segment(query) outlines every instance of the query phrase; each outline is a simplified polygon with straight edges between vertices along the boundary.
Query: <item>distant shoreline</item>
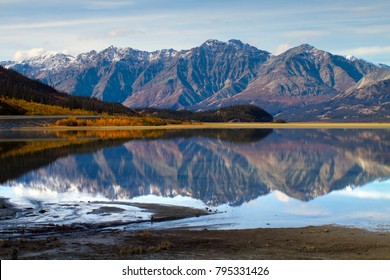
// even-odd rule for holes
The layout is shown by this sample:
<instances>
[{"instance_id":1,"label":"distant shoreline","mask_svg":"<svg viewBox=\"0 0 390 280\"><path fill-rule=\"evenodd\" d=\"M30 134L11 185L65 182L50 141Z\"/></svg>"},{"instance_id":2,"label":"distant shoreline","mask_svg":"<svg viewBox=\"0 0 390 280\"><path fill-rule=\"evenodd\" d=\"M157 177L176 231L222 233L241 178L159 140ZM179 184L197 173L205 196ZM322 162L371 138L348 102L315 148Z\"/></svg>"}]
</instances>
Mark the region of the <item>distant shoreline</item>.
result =
<instances>
[{"instance_id":1,"label":"distant shoreline","mask_svg":"<svg viewBox=\"0 0 390 280\"><path fill-rule=\"evenodd\" d=\"M170 124L158 126L149 125L151 126L59 126L52 124L42 126L36 125L30 126L30 122L25 125L8 128L2 128L0 122L0 130L60 130L58 131L67 130L128 130L173 129L230 129L298 129L300 128L305 129L333 129L331 128L340 129L371 129L390 129L390 122L290 122L284 123L266 122L262 123L246 122L234 122L230 123L226 122L213 123L209 123L193 122L195 123L175 124ZM10 122L15 121L21 122L26 119L26 122L44 120L50 120L52 121L66 118L93 119L100 118L106 116L88 115L79 115L75 116L61 115L49 115L45 116L29 115L18 116L12 115L0 115L0 121Z\"/></svg>"},{"instance_id":2,"label":"distant shoreline","mask_svg":"<svg viewBox=\"0 0 390 280\"><path fill-rule=\"evenodd\" d=\"M77 127L63 126L46 126L42 127L38 126L34 127L26 127L12 128L15 130L52 130L54 131L71 130L132 130L177 129L390 129L390 123L311 123L313 122L301 123L285 123L281 124L277 123L203 123L185 124L154 126L81 126Z\"/></svg>"}]
</instances>

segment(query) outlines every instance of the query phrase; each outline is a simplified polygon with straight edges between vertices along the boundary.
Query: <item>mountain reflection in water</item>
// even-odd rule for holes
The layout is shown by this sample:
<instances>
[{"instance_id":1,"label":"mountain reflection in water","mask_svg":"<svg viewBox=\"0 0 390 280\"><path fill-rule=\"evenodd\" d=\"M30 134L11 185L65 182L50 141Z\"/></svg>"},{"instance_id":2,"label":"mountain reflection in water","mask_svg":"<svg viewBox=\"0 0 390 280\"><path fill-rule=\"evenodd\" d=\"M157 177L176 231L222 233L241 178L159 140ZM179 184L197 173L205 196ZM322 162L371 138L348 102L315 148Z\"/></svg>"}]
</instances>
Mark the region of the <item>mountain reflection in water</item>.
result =
<instances>
[{"instance_id":1,"label":"mountain reflection in water","mask_svg":"<svg viewBox=\"0 0 390 280\"><path fill-rule=\"evenodd\" d=\"M65 137L69 140L17 142L0 141L0 182L7 186L22 185L26 188L63 193L76 190L80 192L95 195L101 194L110 199L128 199L151 194L158 196L173 197L179 195L192 197L210 205L227 204L237 206L275 191L302 201L308 201L336 190L344 189L348 186L353 188L378 180L390 179L390 130L348 129L331 129L327 130L303 129L260 130L252 129L193 130L163 131L148 137L148 135L112 137L108 139L97 135ZM52 138L60 138L65 136L57 135Z\"/></svg>"}]
</instances>

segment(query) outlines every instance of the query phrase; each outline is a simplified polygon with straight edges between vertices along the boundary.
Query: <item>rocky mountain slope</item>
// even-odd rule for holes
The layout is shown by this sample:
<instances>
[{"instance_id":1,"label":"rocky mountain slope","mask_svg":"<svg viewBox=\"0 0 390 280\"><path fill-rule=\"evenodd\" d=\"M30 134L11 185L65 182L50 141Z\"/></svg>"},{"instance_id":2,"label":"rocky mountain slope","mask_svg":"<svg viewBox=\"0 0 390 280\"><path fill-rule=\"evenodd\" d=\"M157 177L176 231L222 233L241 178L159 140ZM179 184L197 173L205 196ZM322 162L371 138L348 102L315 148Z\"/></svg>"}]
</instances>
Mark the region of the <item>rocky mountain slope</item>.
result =
<instances>
[{"instance_id":1,"label":"rocky mountain slope","mask_svg":"<svg viewBox=\"0 0 390 280\"><path fill-rule=\"evenodd\" d=\"M61 92L39 81L28 78L10 69L6 69L0 66L0 115L22 115L26 114L35 115L60 115L77 114L88 115L100 113L118 114L130 116L136 116L140 117L151 116L174 120L206 122L269 122L273 120L272 115L258 107L251 105L243 105L231 106L213 110L208 110L197 112L186 110L177 111L165 109L146 109L137 111L124 106L118 103L101 101L95 98L79 96L74 96Z\"/></svg>"},{"instance_id":2,"label":"rocky mountain slope","mask_svg":"<svg viewBox=\"0 0 390 280\"><path fill-rule=\"evenodd\" d=\"M382 70L373 72L366 75L356 84L345 91L337 95L328 101L318 104L306 106L305 108L298 108L283 112L276 117L280 118L288 118L294 121L303 121L307 118L314 120L325 121L334 119L338 120L355 121L390 121L390 70Z\"/></svg>"},{"instance_id":3,"label":"rocky mountain slope","mask_svg":"<svg viewBox=\"0 0 390 280\"><path fill-rule=\"evenodd\" d=\"M273 57L266 62L261 68L256 79L244 90L232 98L226 99L220 103L224 106L243 102L254 102L274 113L295 107L304 107L310 104L316 104L327 101L357 84L366 74L378 71L378 67L372 64L359 60L352 61L340 56L336 56L308 45L303 45L293 48L278 56Z\"/></svg>"},{"instance_id":4,"label":"rocky mountain slope","mask_svg":"<svg viewBox=\"0 0 390 280\"><path fill-rule=\"evenodd\" d=\"M221 99L232 96L240 92L247 87L250 82L256 77L261 65L268 59L270 54L268 52L262 51L236 40L231 40L227 43L214 40L209 40L199 47L178 53L173 59L172 64L165 68L161 66L162 70L158 72L152 80L141 83L136 83L135 88L135 92L125 100L124 105L131 107L144 107L171 108L175 109L186 108L190 108L211 97ZM202 109L211 107L206 104Z\"/></svg>"},{"instance_id":5,"label":"rocky mountain slope","mask_svg":"<svg viewBox=\"0 0 390 280\"><path fill-rule=\"evenodd\" d=\"M360 97L356 97L363 107L370 107L370 115L362 114L363 117L379 118L384 113L389 116L387 107L388 77L384 72L390 71L386 65L376 65L356 58L334 55L306 44L291 49L277 56L236 40L225 41L209 40L200 46L189 50L177 51L171 49L152 52L141 51L129 48L110 47L100 52L92 51L75 57L67 55L54 53L18 62L0 62L3 66L13 69L29 77L40 80L72 95L90 96L107 101L119 102L131 108L144 108L148 107L178 109L203 110L241 104L258 105L274 115L279 114L288 120L292 118L294 111L311 112L304 116L304 120L341 119L360 112L355 109L347 109L338 114L334 114L326 110L330 101L354 98L357 93ZM325 104L317 113L313 112L310 106ZM374 98L360 98L369 94ZM379 104L376 97L382 100ZM366 84L370 79L370 87ZM374 96L371 91L376 89Z\"/></svg>"}]
</instances>

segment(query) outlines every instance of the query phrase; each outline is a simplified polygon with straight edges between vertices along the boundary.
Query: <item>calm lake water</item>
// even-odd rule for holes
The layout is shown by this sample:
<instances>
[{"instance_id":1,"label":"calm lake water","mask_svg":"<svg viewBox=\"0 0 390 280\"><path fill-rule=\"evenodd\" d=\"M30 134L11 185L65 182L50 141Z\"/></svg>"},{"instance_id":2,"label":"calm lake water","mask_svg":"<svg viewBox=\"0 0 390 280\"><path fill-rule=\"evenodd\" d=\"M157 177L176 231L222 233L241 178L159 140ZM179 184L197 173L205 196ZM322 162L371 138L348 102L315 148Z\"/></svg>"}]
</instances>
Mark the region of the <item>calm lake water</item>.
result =
<instances>
[{"instance_id":1,"label":"calm lake water","mask_svg":"<svg viewBox=\"0 0 390 280\"><path fill-rule=\"evenodd\" d=\"M181 205L200 208L208 208L217 213L209 216L159 223L130 225L126 228L171 228L175 227L227 229L234 228L285 227L332 224L360 227L372 230L390 230L390 130L380 129L276 129L247 129L201 130L195 129L174 131L154 130L147 131L47 132L18 132L4 131L0 133L0 195L21 207L30 210L12 219L0 220L0 228L30 224L66 224L143 219L152 213L141 212L138 208L121 204L115 206L122 209L114 213L101 213L95 210L111 201L125 202L130 201ZM48 212L39 213L43 209Z\"/></svg>"}]
</instances>

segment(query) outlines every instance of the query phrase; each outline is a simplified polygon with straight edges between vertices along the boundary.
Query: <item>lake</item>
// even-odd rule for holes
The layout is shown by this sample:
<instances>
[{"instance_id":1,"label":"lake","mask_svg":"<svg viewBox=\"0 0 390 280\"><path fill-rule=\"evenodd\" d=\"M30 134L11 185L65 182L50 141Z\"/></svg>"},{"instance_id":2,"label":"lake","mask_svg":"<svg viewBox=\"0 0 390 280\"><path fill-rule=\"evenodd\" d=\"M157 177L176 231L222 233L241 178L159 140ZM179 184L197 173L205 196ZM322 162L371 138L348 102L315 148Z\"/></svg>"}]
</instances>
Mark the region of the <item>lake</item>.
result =
<instances>
[{"instance_id":1,"label":"lake","mask_svg":"<svg viewBox=\"0 0 390 280\"><path fill-rule=\"evenodd\" d=\"M128 202L157 203L208 209L212 215L156 223L144 222L120 226L126 229L155 228L224 229L282 227L296 227L331 224L386 231L390 229L390 130L386 129L192 129L187 130L69 131L15 131L5 130L0 133L0 195L24 210L11 218L0 220L0 230L28 225L71 225L81 223L98 223L116 221L143 221L154 215L126 203Z\"/></svg>"}]
</instances>

